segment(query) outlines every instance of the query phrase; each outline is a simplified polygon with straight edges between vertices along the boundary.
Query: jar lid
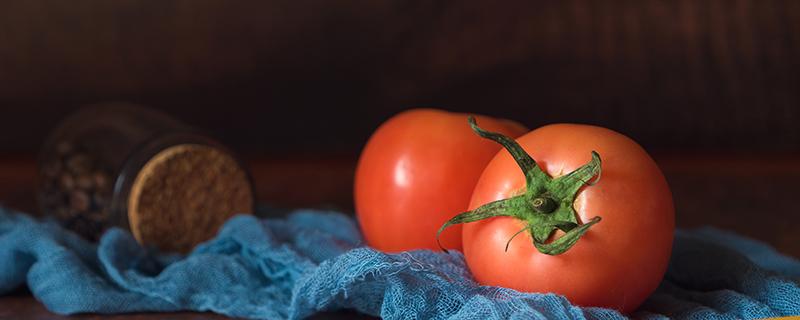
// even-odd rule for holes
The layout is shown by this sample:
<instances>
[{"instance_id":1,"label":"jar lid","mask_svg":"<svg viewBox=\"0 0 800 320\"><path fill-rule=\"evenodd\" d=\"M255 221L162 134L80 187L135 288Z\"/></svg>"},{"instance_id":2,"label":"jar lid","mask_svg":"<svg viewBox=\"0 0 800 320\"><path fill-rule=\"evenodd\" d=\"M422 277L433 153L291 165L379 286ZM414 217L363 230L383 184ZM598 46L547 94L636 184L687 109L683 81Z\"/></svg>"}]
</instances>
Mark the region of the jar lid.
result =
<instances>
[{"instance_id":1,"label":"jar lid","mask_svg":"<svg viewBox=\"0 0 800 320\"><path fill-rule=\"evenodd\" d=\"M127 216L131 232L140 243L157 247L162 250L185 252L190 250L197 244L213 237L224 222L236 213L250 213L253 207L254 197L251 183L246 172L231 155L213 146L198 144L177 144L162 150L149 159L138 172L132 183L127 203Z\"/></svg>"}]
</instances>

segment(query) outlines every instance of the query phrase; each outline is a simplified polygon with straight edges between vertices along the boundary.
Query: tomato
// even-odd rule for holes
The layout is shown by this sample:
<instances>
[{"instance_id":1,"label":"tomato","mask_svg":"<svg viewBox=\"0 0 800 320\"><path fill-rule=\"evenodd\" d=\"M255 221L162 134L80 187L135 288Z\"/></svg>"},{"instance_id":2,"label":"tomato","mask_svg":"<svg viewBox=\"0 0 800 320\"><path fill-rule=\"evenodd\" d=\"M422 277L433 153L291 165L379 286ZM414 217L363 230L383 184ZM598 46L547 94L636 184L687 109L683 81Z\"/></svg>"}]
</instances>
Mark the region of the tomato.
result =
<instances>
[{"instance_id":1,"label":"tomato","mask_svg":"<svg viewBox=\"0 0 800 320\"><path fill-rule=\"evenodd\" d=\"M625 312L633 311L657 288L665 272L670 255L674 228L674 208L669 187L658 166L638 144L624 135L601 127L572 124L555 124L539 128L516 139L518 155L513 158L508 151L501 151L487 166L476 185L469 205L471 212L462 215L454 223L474 221L463 225L463 252L473 276L480 284L506 287L528 292L549 292L565 295L574 305L612 308ZM475 212L491 213L489 218L475 216ZM506 149L515 150L514 143L511 139ZM529 154L530 165L523 163ZM543 203L550 205L544 210L540 210Z\"/></svg>"},{"instance_id":2,"label":"tomato","mask_svg":"<svg viewBox=\"0 0 800 320\"><path fill-rule=\"evenodd\" d=\"M369 140L361 154L356 171L354 192L357 217L367 242L370 246L386 252L396 252L414 249L437 249L436 230L452 216L467 209L475 184L484 168L501 147L497 144L479 137L472 132L467 124L467 115L431 109L416 109L403 112L393 117L380 126ZM480 116L479 120L488 128L513 136L529 131L521 125L511 121ZM461 230L454 228L442 234L442 243L453 248L461 248Z\"/></svg>"}]
</instances>

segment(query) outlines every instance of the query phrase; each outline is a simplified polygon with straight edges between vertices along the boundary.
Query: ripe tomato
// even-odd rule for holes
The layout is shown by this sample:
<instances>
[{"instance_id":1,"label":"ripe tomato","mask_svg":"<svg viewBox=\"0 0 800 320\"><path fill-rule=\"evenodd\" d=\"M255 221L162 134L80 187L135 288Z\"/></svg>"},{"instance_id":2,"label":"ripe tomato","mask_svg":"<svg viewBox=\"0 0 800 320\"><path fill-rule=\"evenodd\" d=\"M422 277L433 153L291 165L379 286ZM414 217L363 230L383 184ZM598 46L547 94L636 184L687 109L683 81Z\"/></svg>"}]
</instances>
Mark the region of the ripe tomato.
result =
<instances>
[{"instance_id":1,"label":"ripe tomato","mask_svg":"<svg viewBox=\"0 0 800 320\"><path fill-rule=\"evenodd\" d=\"M486 165L500 149L499 145L475 135L466 124L467 115L429 109L416 109L400 113L381 125L369 140L360 157L356 172L354 193L357 216L368 244L380 250L394 252L416 249L437 249L436 230L452 216L467 209L475 184ZM481 123L492 129L511 136L517 136L528 131L521 125L511 121L479 116ZM454 228L442 234L442 242L452 248L461 248L461 231Z\"/></svg>"},{"instance_id":2,"label":"ripe tomato","mask_svg":"<svg viewBox=\"0 0 800 320\"><path fill-rule=\"evenodd\" d=\"M674 228L674 208L668 184L654 161L637 143L623 135L607 129L588 125L556 124L539 128L520 137L516 141L521 148L516 156L523 164L518 164L509 152L502 151L490 162L477 183L470 204L472 219L467 212L456 223L474 221L463 226L463 250L468 266L478 282L485 285L501 286L529 292L551 292L566 296L572 303L582 306L600 306L630 312L640 305L658 286L665 272L670 255ZM522 174L526 155L530 161L528 175ZM538 210L536 206L549 201L550 208ZM513 140L509 139L507 150L515 150ZM475 216L474 212L483 213L483 217Z\"/></svg>"}]
</instances>

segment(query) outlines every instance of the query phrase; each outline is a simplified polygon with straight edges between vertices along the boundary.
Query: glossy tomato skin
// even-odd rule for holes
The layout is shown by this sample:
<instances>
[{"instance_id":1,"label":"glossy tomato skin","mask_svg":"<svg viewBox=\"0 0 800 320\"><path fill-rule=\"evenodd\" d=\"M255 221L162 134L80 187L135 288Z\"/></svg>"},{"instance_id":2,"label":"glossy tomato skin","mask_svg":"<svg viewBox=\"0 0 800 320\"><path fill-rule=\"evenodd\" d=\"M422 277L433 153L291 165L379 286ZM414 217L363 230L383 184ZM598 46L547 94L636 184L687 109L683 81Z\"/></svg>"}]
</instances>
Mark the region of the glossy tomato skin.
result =
<instances>
[{"instance_id":1,"label":"glossy tomato skin","mask_svg":"<svg viewBox=\"0 0 800 320\"><path fill-rule=\"evenodd\" d=\"M656 289L666 270L671 250L674 227L674 209L670 190L660 170L648 154L632 140L616 132L595 126L567 124L556 124L539 128L518 138L518 142L552 178L571 172L591 160L591 150L597 151L602 159L602 173L597 185L583 187L574 204L580 222L585 222L596 216L602 216L602 221L593 226L571 249L561 255L551 256L538 252L533 245L530 235L525 233L514 238L506 253L505 245L514 233L523 228L524 224L514 218L498 217L466 224L463 228L463 249L469 267L478 282L485 285L501 286L528 292L551 292L566 296L572 303L582 306L598 306L629 312L635 309ZM502 151L490 162L477 183L470 204L470 210L486 203L519 194L525 187L524 175L506 151Z\"/></svg>"},{"instance_id":2,"label":"glossy tomato skin","mask_svg":"<svg viewBox=\"0 0 800 320\"><path fill-rule=\"evenodd\" d=\"M485 166L500 149L499 145L481 138L472 132L467 121L468 115L431 109L413 109L398 114L381 125L372 136L362 152L356 171L354 193L357 216L368 245L386 252L396 252L415 249L438 249L435 234L443 223L457 214L466 210L476 183ZM507 120L478 116L479 121L488 128L516 137L527 131L522 125ZM461 249L461 229L455 227L442 233L441 242L446 248Z\"/></svg>"}]
</instances>

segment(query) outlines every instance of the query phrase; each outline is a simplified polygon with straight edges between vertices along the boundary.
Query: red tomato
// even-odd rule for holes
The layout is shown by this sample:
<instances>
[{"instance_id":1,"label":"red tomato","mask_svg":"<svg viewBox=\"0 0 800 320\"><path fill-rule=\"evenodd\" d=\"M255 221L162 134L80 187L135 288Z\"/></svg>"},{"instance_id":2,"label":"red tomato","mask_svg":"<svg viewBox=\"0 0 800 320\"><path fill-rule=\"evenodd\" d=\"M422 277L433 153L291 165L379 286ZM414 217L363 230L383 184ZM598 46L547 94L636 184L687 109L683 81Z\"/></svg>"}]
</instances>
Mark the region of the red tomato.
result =
<instances>
[{"instance_id":1,"label":"red tomato","mask_svg":"<svg viewBox=\"0 0 800 320\"><path fill-rule=\"evenodd\" d=\"M416 249L438 249L435 235L438 228L452 216L467 209L475 184L486 165L501 148L498 144L481 138L473 133L467 123L467 115L429 109L416 109L400 113L381 125L371 137L362 153L356 170L354 195L357 216L366 239L370 246L386 252L395 252ZM482 125L511 136L517 136L528 131L521 125L512 121L479 116ZM461 248L461 232L456 227L442 234L442 243L452 248Z\"/></svg>"},{"instance_id":2,"label":"red tomato","mask_svg":"<svg viewBox=\"0 0 800 320\"><path fill-rule=\"evenodd\" d=\"M665 272L670 255L674 228L674 208L668 184L654 161L637 143L622 134L603 128L588 125L556 124L539 128L520 137L515 141L535 160L534 164L555 181L588 163L596 163L601 170L600 176L584 171L583 180L560 179L577 183L573 198L562 201L554 199L555 210L571 211L578 225L587 224L582 237L560 254L545 254L536 249L531 232L522 232L509 243L509 239L527 226L526 222L516 217L500 216L469 223L463 226L463 251L470 270L478 282L485 285L501 286L528 292L551 292L566 296L572 303L582 306L598 306L630 312L640 305L658 286ZM526 186L526 176L508 152L503 150L489 163L476 185L470 204L470 211L494 201L532 193ZM536 187L530 198L519 197L525 201L558 193L546 190L551 187ZM544 237L546 244L564 234L561 230ZM600 158L593 162L592 151L598 152ZM590 179L596 180L597 184L584 183ZM603 217L601 221L591 219L597 216Z\"/></svg>"}]
</instances>

